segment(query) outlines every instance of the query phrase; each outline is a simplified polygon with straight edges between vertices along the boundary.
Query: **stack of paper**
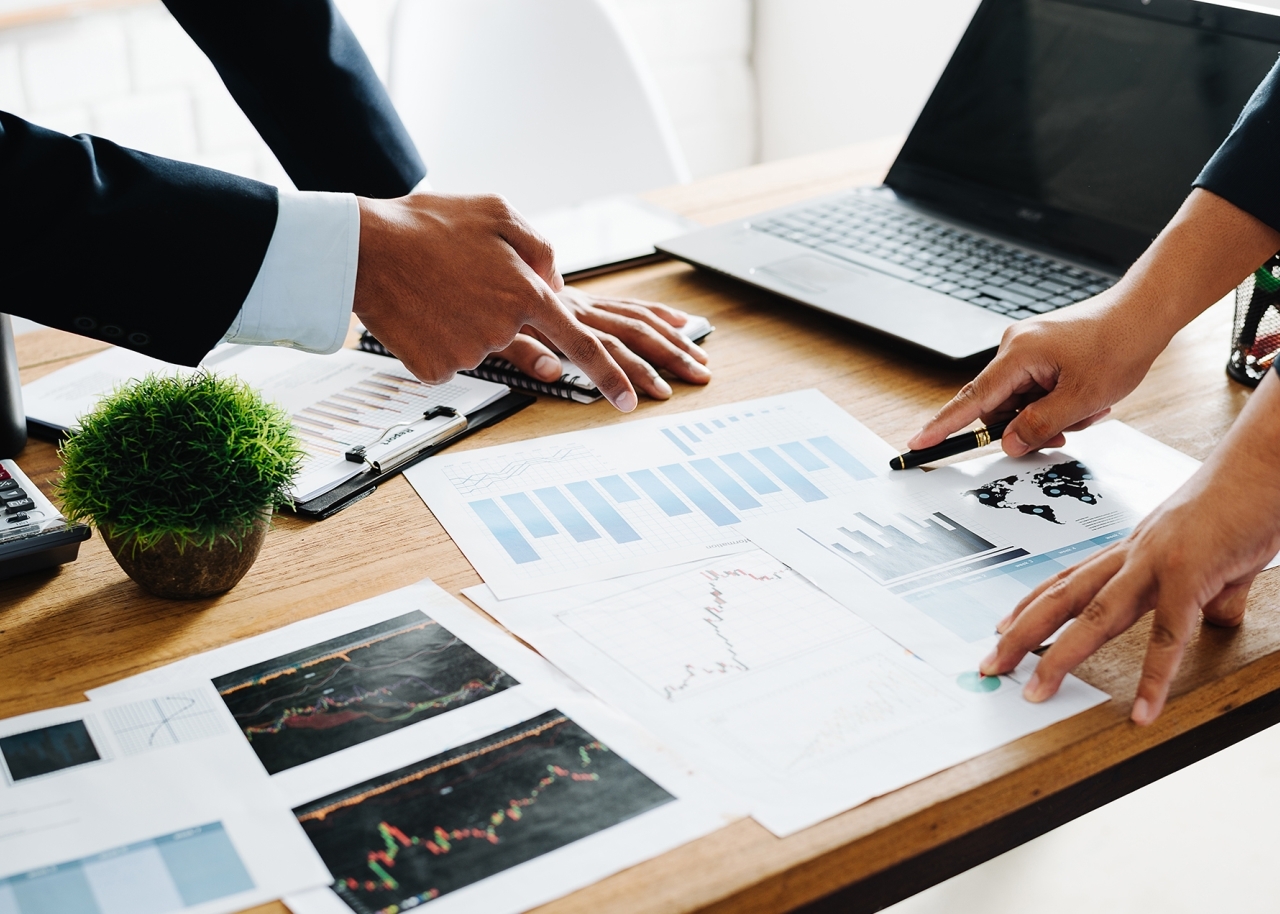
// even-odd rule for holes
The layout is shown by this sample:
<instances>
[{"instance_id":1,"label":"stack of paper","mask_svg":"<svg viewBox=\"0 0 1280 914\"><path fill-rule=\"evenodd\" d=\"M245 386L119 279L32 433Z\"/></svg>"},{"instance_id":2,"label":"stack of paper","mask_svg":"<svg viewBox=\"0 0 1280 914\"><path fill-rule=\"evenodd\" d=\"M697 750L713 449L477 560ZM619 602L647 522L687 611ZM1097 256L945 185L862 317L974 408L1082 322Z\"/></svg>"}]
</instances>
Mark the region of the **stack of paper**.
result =
<instances>
[{"instance_id":1,"label":"stack of paper","mask_svg":"<svg viewBox=\"0 0 1280 914\"><path fill-rule=\"evenodd\" d=\"M486 581L466 595L598 697L629 714L737 795L760 822L782 836L1107 701L1107 696L1070 676L1054 700L1033 706L1019 695L1035 657L1006 677L982 678L975 666L995 642L994 625L1040 580L1121 536L1195 470L1196 462L1115 422L1072 437L1072 449L1017 460L991 456L932 473L887 471L894 450L814 390L437 458L406 475Z\"/></svg>"}]
</instances>

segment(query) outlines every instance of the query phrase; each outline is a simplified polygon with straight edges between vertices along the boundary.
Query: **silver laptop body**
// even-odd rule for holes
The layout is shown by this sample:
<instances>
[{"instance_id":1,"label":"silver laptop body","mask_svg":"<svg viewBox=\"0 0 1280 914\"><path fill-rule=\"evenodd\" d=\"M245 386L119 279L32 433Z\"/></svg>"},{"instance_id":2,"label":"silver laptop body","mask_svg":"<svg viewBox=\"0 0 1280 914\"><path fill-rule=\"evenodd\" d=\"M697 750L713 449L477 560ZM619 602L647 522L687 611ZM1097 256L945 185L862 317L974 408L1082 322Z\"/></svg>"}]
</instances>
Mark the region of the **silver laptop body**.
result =
<instances>
[{"instance_id":1,"label":"silver laptop body","mask_svg":"<svg viewBox=\"0 0 1280 914\"><path fill-rule=\"evenodd\" d=\"M1199 173L1280 51L1280 18L1268 11L1180 0L983 0L882 186L847 191L680 236L657 246L666 254L730 276L955 360L990 354L1010 324L1094 296L1115 282L1174 214Z\"/></svg>"}]
</instances>

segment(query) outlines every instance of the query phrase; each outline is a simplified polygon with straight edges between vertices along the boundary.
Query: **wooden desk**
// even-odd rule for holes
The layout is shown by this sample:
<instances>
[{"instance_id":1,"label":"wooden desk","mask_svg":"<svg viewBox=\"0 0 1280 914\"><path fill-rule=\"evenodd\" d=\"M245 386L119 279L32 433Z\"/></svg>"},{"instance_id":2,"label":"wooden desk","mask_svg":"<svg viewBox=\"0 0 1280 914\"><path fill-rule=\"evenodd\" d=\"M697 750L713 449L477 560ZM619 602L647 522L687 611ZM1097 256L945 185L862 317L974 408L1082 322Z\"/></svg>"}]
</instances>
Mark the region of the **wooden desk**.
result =
<instances>
[{"instance_id":1,"label":"wooden desk","mask_svg":"<svg viewBox=\"0 0 1280 914\"><path fill-rule=\"evenodd\" d=\"M1279 577L1273 571L1258 578L1246 623L1238 631L1202 630L1189 648L1167 709L1155 726L1141 731L1127 720L1148 629L1141 623L1081 666L1081 678L1115 696L1114 701L781 840L748 819L545 907L552 912L786 911L814 902L812 910L868 911L899 900L1280 720L1280 615L1276 611ZM89 688L406 585L428 575L454 594L480 579L406 482L398 478L335 519L315 524L282 517L248 578L222 598L189 604L151 599L123 575L97 537L84 545L79 561L61 571L0 582L0 717L75 701ZM709 316L719 329L708 343L716 379L703 390L682 385L668 403L644 402L636 415L653 416L815 386L891 442L902 442L967 379L963 370L920 365L915 357L836 320L677 263L664 263L590 281L589 289L664 301ZM1196 458L1204 458L1240 410L1247 393L1224 376L1231 314L1220 304L1181 332L1136 393L1117 408L1117 417ZM732 218L822 191L877 180L896 148L887 141L751 169L651 195L654 200L707 222ZM458 446L471 448L630 419L604 405L585 406L547 399ZM25 381L102 347L54 330L18 338ZM18 462L44 488L58 467L53 447L33 441Z\"/></svg>"}]
</instances>

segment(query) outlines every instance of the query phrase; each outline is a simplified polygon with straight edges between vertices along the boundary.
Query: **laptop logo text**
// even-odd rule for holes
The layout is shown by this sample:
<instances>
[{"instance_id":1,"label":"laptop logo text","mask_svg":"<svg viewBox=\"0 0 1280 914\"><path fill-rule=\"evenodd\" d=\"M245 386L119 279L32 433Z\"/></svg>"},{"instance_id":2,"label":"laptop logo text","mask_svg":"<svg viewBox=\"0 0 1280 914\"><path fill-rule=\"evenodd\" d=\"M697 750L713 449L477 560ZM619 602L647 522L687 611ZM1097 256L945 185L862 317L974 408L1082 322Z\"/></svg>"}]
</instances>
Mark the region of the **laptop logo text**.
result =
<instances>
[{"instance_id":1,"label":"laptop logo text","mask_svg":"<svg viewBox=\"0 0 1280 914\"><path fill-rule=\"evenodd\" d=\"M1043 217L1043 212L1026 207L1021 207L1016 213L1018 218L1031 222L1039 222Z\"/></svg>"}]
</instances>

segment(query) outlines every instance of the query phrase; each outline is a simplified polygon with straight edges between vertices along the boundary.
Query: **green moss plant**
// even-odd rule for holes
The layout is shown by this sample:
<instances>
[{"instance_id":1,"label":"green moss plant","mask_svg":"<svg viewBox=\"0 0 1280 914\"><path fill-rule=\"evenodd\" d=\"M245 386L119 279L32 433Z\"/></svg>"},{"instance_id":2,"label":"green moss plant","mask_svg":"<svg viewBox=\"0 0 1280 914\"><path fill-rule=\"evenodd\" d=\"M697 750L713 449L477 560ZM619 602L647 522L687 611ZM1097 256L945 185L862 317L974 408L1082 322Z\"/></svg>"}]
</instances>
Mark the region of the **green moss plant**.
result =
<instances>
[{"instance_id":1,"label":"green moss plant","mask_svg":"<svg viewBox=\"0 0 1280 914\"><path fill-rule=\"evenodd\" d=\"M124 386L105 396L60 448L64 468L56 487L66 515L73 520L87 521L136 549L148 549L170 536L180 548L212 546L219 536L240 543L268 509L290 503L286 491L304 456L287 416L241 381L199 372L180 378L152 375Z\"/></svg>"}]
</instances>

